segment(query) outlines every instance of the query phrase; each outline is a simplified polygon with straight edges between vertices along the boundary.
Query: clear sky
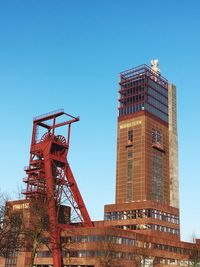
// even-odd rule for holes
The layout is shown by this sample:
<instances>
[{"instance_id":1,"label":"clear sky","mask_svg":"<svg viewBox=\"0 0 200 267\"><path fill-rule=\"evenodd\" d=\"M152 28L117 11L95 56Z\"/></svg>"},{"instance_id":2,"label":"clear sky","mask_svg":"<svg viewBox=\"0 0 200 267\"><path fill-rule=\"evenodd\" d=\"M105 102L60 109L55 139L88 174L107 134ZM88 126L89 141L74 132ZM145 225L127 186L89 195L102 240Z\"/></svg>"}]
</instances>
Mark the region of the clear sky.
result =
<instances>
[{"instance_id":1,"label":"clear sky","mask_svg":"<svg viewBox=\"0 0 200 267\"><path fill-rule=\"evenodd\" d=\"M59 108L64 108L66 112L76 116L80 115L81 121L73 125L69 159L78 184L92 219L97 220L103 218L103 204L114 203L116 158L116 129L117 123L118 73L122 71L144 63L148 64L152 58L159 58L162 75L177 85L178 97L179 162L180 178L180 190L182 238L189 241L194 232L200 237L200 173L199 169L200 161L200 143L199 139L200 125L199 119L200 87L199 79L200 75L200 1L196 0L150 0L143 1L129 0L103 0L99 1L91 0L28 0L0 1L0 114L1 118L0 137L0 146L1 150L0 161L0 187L1 191L8 192L15 197L15 193L22 185L22 179L25 175L23 167L28 165L31 134L33 117Z\"/></svg>"}]
</instances>

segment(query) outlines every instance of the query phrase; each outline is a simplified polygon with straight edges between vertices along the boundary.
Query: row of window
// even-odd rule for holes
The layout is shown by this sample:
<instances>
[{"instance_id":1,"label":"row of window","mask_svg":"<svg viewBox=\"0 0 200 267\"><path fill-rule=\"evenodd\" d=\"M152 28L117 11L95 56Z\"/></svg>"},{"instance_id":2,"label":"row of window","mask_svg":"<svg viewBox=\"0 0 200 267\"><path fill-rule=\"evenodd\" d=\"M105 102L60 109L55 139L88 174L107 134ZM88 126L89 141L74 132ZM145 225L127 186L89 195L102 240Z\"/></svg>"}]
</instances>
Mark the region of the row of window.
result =
<instances>
[{"instance_id":1,"label":"row of window","mask_svg":"<svg viewBox=\"0 0 200 267\"><path fill-rule=\"evenodd\" d=\"M120 85L131 83L134 85L140 82L145 82L146 80L149 82L147 83L153 82L160 86L164 89L168 89L168 85L167 80L166 80L161 76L157 74L151 70L144 67L145 68L136 69L127 71L120 74ZM146 77L147 79L145 79Z\"/></svg>"},{"instance_id":2,"label":"row of window","mask_svg":"<svg viewBox=\"0 0 200 267\"><path fill-rule=\"evenodd\" d=\"M152 98L156 100L157 100L157 102L162 104L166 107L168 107L168 97L164 96L161 92L157 91L153 88L149 87L147 88L147 92L144 92L145 88L144 86L138 86L140 87L135 87L128 89L120 91L120 101L128 99L132 99L132 102L136 102L141 101L141 97L138 96L142 96L143 98L144 101L144 94L145 96L146 94Z\"/></svg>"},{"instance_id":3,"label":"row of window","mask_svg":"<svg viewBox=\"0 0 200 267\"><path fill-rule=\"evenodd\" d=\"M155 98L160 102L167 106L168 106L168 91L166 96L163 92L164 91L159 91L155 89L157 88L152 87L148 87L147 90L147 94ZM166 90L165 91L166 93Z\"/></svg>"},{"instance_id":4,"label":"row of window","mask_svg":"<svg viewBox=\"0 0 200 267\"><path fill-rule=\"evenodd\" d=\"M9 252L9 255L6 259L5 263L5 267L16 267L17 261L18 252L14 251L13 250L10 254Z\"/></svg>"},{"instance_id":5,"label":"row of window","mask_svg":"<svg viewBox=\"0 0 200 267\"><path fill-rule=\"evenodd\" d=\"M161 244L145 242L137 241L134 239L127 238L115 236L81 236L83 237L77 236L75 236L71 238L70 242L77 243L97 242L105 242L119 244L135 246L137 247L149 249L163 250L176 253L183 254L187 254L189 255L192 251L189 249L178 247ZM44 251L43 254L44 256L42 257L48 257L48 255L49 251ZM64 250L63 254L65 252Z\"/></svg>"},{"instance_id":6,"label":"row of window","mask_svg":"<svg viewBox=\"0 0 200 267\"><path fill-rule=\"evenodd\" d=\"M133 104L128 106L120 106L119 109L119 116L122 116L134 113L142 110L146 110L162 120L166 122L168 122L168 113L164 113L166 112L160 110L152 105L153 104L147 103L142 102L142 103Z\"/></svg>"},{"instance_id":7,"label":"row of window","mask_svg":"<svg viewBox=\"0 0 200 267\"><path fill-rule=\"evenodd\" d=\"M107 242L120 244L131 245L135 245L135 240L133 239L123 237L113 236L107 235L109 236L95 235L93 236L72 236L69 240L68 238L67 242L77 243L94 242ZM64 241L63 237L62 239L61 238L62 242Z\"/></svg>"},{"instance_id":8,"label":"row of window","mask_svg":"<svg viewBox=\"0 0 200 267\"><path fill-rule=\"evenodd\" d=\"M172 234L176 235L180 235L180 233L179 229L176 229L172 228L159 225L153 224L150 226L152 230L160 231L163 232Z\"/></svg>"},{"instance_id":9,"label":"row of window","mask_svg":"<svg viewBox=\"0 0 200 267\"><path fill-rule=\"evenodd\" d=\"M65 257L93 257L104 256L105 251L110 253L111 257L116 258L133 259L131 258L135 255L133 254L126 253L119 251L108 251L113 248L112 247L111 243L128 245L135 246L142 249L142 248L152 250L159 250L180 254L191 255L193 254L193 250L186 248L184 248L162 244L146 242L141 241L128 238L121 237L115 236L74 236L73 238L72 236L70 242L80 243L93 242L91 241L98 242L96 241L104 242L106 243L103 243L103 248L104 250L91 251L83 250L79 251L67 250L63 250L62 252L62 256ZM39 257L52 257L52 255L51 251L39 251L36 256ZM200 251L195 255L199 257L200 257Z\"/></svg>"},{"instance_id":10,"label":"row of window","mask_svg":"<svg viewBox=\"0 0 200 267\"><path fill-rule=\"evenodd\" d=\"M186 260L182 260L172 259L162 258L161 260L160 258L160 263L164 265L173 265L178 266L176 265L181 266L188 266L186 267L190 266L189 262Z\"/></svg>"},{"instance_id":11,"label":"row of window","mask_svg":"<svg viewBox=\"0 0 200 267\"><path fill-rule=\"evenodd\" d=\"M122 98L118 101L122 104L121 105L123 104L123 106L126 105L135 104L133 103L142 102L144 101L144 94L139 94L137 95L124 98Z\"/></svg>"},{"instance_id":12,"label":"row of window","mask_svg":"<svg viewBox=\"0 0 200 267\"><path fill-rule=\"evenodd\" d=\"M156 210L152 210L151 217L157 219L165 221L176 224L179 224L179 216L175 215L160 211Z\"/></svg>"},{"instance_id":13,"label":"row of window","mask_svg":"<svg viewBox=\"0 0 200 267\"><path fill-rule=\"evenodd\" d=\"M155 97L148 96L147 100L147 104L148 103L152 105L163 112L167 114L168 114L168 106L165 105L154 98Z\"/></svg>"},{"instance_id":14,"label":"row of window","mask_svg":"<svg viewBox=\"0 0 200 267\"><path fill-rule=\"evenodd\" d=\"M171 252L176 253L182 254L193 255L194 251L191 250L192 249L183 248L172 246L161 244L154 244L154 249L160 250L167 251ZM200 260L200 251L195 251L196 252L195 257L195 258L199 258Z\"/></svg>"},{"instance_id":15,"label":"row of window","mask_svg":"<svg viewBox=\"0 0 200 267\"><path fill-rule=\"evenodd\" d=\"M168 91L167 89L168 85L166 84L164 85L164 89L163 87L163 83L161 86L158 82L151 80L153 79L148 79L147 83L148 83L149 86L158 92L163 95L167 98L168 98Z\"/></svg>"},{"instance_id":16,"label":"row of window","mask_svg":"<svg viewBox=\"0 0 200 267\"><path fill-rule=\"evenodd\" d=\"M142 86L131 87L130 89L125 89L122 87L121 86L119 93L121 94L121 98L123 96L127 97L128 96L132 96L143 93L145 89L144 85L140 85Z\"/></svg>"},{"instance_id":17,"label":"row of window","mask_svg":"<svg viewBox=\"0 0 200 267\"><path fill-rule=\"evenodd\" d=\"M153 77L149 78L148 77L147 84L153 88L159 93L165 96L166 97L168 97L168 92L167 88L168 86L166 82L164 82L164 83L160 81L159 77L156 77L156 82L154 76L152 80L151 78ZM119 83L120 87L122 90L125 89L139 86L144 85L145 82L146 84L144 77L140 77L139 79L138 77L136 78L134 80L134 78L128 81L123 81L123 80Z\"/></svg>"},{"instance_id":18,"label":"row of window","mask_svg":"<svg viewBox=\"0 0 200 267\"><path fill-rule=\"evenodd\" d=\"M135 254L136 253L118 251L112 250L112 249L108 247L107 249L105 246L104 250L89 250L69 251L63 251L62 253L63 257L67 257L86 258L106 257L112 259L120 259L133 260L139 256ZM175 265L182 266L188 266L189 262L187 260L183 260L164 258L157 258L157 256L154 260L157 264ZM36 257L42 257L40 258L48 257L52 257L52 253L49 251L41 251L37 252ZM145 263L153 261L153 259L153 258L145 256L143 259L141 254L141 260L147 262ZM179 248L173 247L174 248L167 251L178 253L176 252L181 253L181 250L185 250L180 248L180 252L179 250L179 252L175 249L179 249ZM82 265L86 267L92 267L87 265ZM165 246L171 248L170 246ZM187 251L186 255L189 252Z\"/></svg>"},{"instance_id":19,"label":"row of window","mask_svg":"<svg viewBox=\"0 0 200 267\"><path fill-rule=\"evenodd\" d=\"M107 220L125 220L129 219L146 218L154 218L156 219L165 221L176 224L179 224L179 217L175 215L160 211L153 209L140 209L138 210L121 211L115 212L106 212L104 216L104 219Z\"/></svg>"},{"instance_id":20,"label":"row of window","mask_svg":"<svg viewBox=\"0 0 200 267\"><path fill-rule=\"evenodd\" d=\"M121 82L120 85L122 89L125 88L135 87L140 85L145 83L143 82L145 81L144 78L136 78L138 79L130 80L125 82Z\"/></svg>"},{"instance_id":21,"label":"row of window","mask_svg":"<svg viewBox=\"0 0 200 267\"><path fill-rule=\"evenodd\" d=\"M145 90L146 85L142 84L139 86L137 86L132 83L127 83L120 87L120 91L119 91L121 95L121 99L124 95L125 97L132 96L143 93ZM147 93L155 98L161 103L162 103L167 106L168 106L168 94L167 90L166 90L161 87L158 87L157 85L153 87L148 86L150 87L147 88Z\"/></svg>"},{"instance_id":22,"label":"row of window","mask_svg":"<svg viewBox=\"0 0 200 267\"><path fill-rule=\"evenodd\" d=\"M150 104L149 103L145 103L144 109L151 113L162 120L166 122L168 122L168 114L165 113L160 110L159 110Z\"/></svg>"},{"instance_id":23,"label":"row of window","mask_svg":"<svg viewBox=\"0 0 200 267\"><path fill-rule=\"evenodd\" d=\"M89 250L71 251L62 251L62 256L65 257L75 257L80 258L85 257L83 258L96 257L102 257L106 256L115 259L124 259L131 260L134 258L135 254L133 253L129 253L118 251L113 251L108 249L110 248L106 248L103 250ZM52 257L52 253L49 251L39 251L38 253L37 251L36 257L46 258L47 257Z\"/></svg>"},{"instance_id":24,"label":"row of window","mask_svg":"<svg viewBox=\"0 0 200 267\"><path fill-rule=\"evenodd\" d=\"M125 107L120 107L119 110L119 116L122 116L130 114L136 112L143 110L144 110L144 103L137 103L139 104L132 105Z\"/></svg>"},{"instance_id":25,"label":"row of window","mask_svg":"<svg viewBox=\"0 0 200 267\"><path fill-rule=\"evenodd\" d=\"M119 226L119 228L127 230L152 230L168 233L175 235L179 235L180 233L178 229L176 229L172 228L159 225L155 224L130 224L132 225L127 225Z\"/></svg>"},{"instance_id":26,"label":"row of window","mask_svg":"<svg viewBox=\"0 0 200 267\"><path fill-rule=\"evenodd\" d=\"M162 144L163 142L162 134L160 130L153 128L152 129L152 143L154 144L158 144L156 143ZM128 134L127 137L128 141L133 142L133 136L134 138L133 130L128 130ZM130 152L129 150L128 153ZM128 157L129 159L129 156Z\"/></svg>"}]
</instances>

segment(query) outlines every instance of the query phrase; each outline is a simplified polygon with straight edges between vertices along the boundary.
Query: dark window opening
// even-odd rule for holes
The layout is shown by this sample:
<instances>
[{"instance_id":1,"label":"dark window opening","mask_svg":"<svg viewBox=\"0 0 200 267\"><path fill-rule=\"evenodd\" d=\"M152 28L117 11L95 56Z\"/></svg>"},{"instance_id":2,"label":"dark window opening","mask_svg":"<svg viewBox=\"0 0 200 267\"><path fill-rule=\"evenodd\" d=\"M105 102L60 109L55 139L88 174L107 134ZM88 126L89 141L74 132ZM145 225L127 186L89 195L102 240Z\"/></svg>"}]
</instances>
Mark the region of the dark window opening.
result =
<instances>
[{"instance_id":1,"label":"dark window opening","mask_svg":"<svg viewBox=\"0 0 200 267\"><path fill-rule=\"evenodd\" d=\"M163 170L163 165L162 156L154 155L153 154L152 163L152 196L153 200L158 201L162 203L164 199L164 193Z\"/></svg>"},{"instance_id":2,"label":"dark window opening","mask_svg":"<svg viewBox=\"0 0 200 267\"><path fill-rule=\"evenodd\" d=\"M161 131L160 131L156 129L152 129L152 143L154 144L158 144L156 143L162 144L162 135Z\"/></svg>"},{"instance_id":3,"label":"dark window opening","mask_svg":"<svg viewBox=\"0 0 200 267\"><path fill-rule=\"evenodd\" d=\"M129 130L128 133L128 141L133 142L133 130Z\"/></svg>"}]
</instances>

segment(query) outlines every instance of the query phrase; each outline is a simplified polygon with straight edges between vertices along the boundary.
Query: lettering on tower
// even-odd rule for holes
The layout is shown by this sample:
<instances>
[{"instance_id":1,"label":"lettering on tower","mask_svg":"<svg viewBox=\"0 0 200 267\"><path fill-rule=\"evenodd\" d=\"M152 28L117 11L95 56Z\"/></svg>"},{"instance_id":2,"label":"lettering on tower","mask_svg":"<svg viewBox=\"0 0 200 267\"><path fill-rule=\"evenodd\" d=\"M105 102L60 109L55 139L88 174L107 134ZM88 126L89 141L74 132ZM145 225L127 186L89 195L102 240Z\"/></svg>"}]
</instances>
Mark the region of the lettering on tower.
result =
<instances>
[{"instance_id":1,"label":"lettering on tower","mask_svg":"<svg viewBox=\"0 0 200 267\"><path fill-rule=\"evenodd\" d=\"M132 127L138 125L140 125L142 123L141 120L139 121L134 121L126 123L120 125L120 129L122 129Z\"/></svg>"}]
</instances>

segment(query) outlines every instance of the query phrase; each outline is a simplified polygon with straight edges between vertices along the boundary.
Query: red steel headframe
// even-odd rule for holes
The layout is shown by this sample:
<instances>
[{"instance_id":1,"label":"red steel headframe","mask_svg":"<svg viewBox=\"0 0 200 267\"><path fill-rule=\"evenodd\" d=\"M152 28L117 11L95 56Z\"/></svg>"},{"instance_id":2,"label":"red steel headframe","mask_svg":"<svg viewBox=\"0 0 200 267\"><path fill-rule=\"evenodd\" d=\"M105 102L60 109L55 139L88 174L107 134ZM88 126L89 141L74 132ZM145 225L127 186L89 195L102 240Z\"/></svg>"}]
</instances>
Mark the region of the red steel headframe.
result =
<instances>
[{"instance_id":1,"label":"red steel headframe","mask_svg":"<svg viewBox=\"0 0 200 267\"><path fill-rule=\"evenodd\" d=\"M33 123L33 127L29 166L25 168L27 176L24 181L27 185L24 193L27 199L37 199L42 198L47 202L48 208L48 213L50 225L50 233L53 258L53 267L62 267L61 256L60 231L72 225L70 220L64 223L59 221L60 207L67 203L70 205L76 216L75 222L80 226L81 225L87 227L92 227L93 225L79 190L68 162L67 157L70 142L71 124L80 120L64 112L64 110L59 110L54 112L34 118ZM61 135L56 134L57 128L67 126L67 138ZM38 130L43 129L43 134L38 141Z\"/></svg>"}]
</instances>

